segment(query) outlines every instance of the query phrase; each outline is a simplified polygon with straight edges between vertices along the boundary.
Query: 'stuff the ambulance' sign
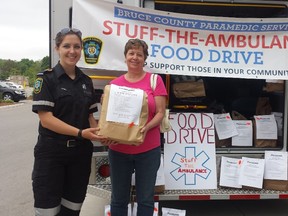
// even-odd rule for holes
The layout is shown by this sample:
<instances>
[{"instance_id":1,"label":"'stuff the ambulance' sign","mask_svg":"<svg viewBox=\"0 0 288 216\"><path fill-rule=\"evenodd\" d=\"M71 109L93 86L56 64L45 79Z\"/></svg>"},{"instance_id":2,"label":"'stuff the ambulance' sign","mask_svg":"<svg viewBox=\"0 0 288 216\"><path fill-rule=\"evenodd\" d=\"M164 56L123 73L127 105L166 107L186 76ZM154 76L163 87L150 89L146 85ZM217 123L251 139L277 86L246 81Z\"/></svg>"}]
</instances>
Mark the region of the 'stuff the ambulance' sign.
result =
<instances>
[{"instance_id":1,"label":"'stuff the ambulance' sign","mask_svg":"<svg viewBox=\"0 0 288 216\"><path fill-rule=\"evenodd\" d=\"M125 44L129 39L136 38L144 40L148 45L149 56L146 62L145 70L155 73L175 74L197 76L263 79L288 79L288 54L287 50L288 44L288 18L230 18L192 15L160 11L95 0L73 0L73 27L80 29L83 34L84 50L79 66L86 68L93 68L122 71L126 69L123 52Z\"/></svg>"},{"instance_id":2,"label":"'stuff the ambulance' sign","mask_svg":"<svg viewBox=\"0 0 288 216\"><path fill-rule=\"evenodd\" d=\"M164 161L165 183L165 189L216 189L217 187L215 140L213 114L209 113L170 113L170 121L173 129L165 134L166 142L164 146Z\"/></svg>"}]
</instances>

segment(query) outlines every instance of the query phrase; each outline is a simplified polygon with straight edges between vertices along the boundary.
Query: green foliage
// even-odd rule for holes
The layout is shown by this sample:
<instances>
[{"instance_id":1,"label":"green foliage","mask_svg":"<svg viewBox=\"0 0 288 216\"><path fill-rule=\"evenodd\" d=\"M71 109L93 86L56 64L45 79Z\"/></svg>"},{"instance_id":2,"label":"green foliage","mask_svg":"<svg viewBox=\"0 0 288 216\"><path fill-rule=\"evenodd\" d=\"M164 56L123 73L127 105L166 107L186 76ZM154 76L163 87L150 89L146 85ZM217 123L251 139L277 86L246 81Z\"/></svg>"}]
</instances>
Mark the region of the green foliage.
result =
<instances>
[{"instance_id":1,"label":"green foliage","mask_svg":"<svg viewBox=\"0 0 288 216\"><path fill-rule=\"evenodd\" d=\"M49 68L50 64L50 58L47 56L43 58L41 62L41 70L45 70L45 69Z\"/></svg>"},{"instance_id":2,"label":"green foliage","mask_svg":"<svg viewBox=\"0 0 288 216\"><path fill-rule=\"evenodd\" d=\"M0 99L0 103L4 103L9 104L7 103L12 104L16 103L12 100L6 100Z\"/></svg>"},{"instance_id":3,"label":"green foliage","mask_svg":"<svg viewBox=\"0 0 288 216\"><path fill-rule=\"evenodd\" d=\"M42 59L43 60L37 61L35 61L27 59L21 59L21 61L8 60L0 59L0 80L6 80L9 76L16 75L20 75L28 77L30 86L33 86L37 73L44 70L45 69L49 68L49 64L50 60L48 56L47 56Z\"/></svg>"}]
</instances>

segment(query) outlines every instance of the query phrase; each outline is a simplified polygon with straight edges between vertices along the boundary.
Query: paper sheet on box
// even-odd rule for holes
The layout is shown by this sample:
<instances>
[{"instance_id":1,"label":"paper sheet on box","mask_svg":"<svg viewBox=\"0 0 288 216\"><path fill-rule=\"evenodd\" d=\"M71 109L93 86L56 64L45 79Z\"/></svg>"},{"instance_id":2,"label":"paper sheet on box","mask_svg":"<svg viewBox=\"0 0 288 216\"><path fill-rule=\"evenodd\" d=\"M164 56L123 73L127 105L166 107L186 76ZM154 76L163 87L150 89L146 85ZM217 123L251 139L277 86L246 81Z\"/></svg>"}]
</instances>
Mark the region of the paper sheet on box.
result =
<instances>
[{"instance_id":1,"label":"paper sheet on box","mask_svg":"<svg viewBox=\"0 0 288 216\"><path fill-rule=\"evenodd\" d=\"M252 121L250 120L233 120L233 122L238 132L238 135L232 137L232 146L252 146L253 144L253 132Z\"/></svg>"},{"instance_id":2,"label":"paper sheet on box","mask_svg":"<svg viewBox=\"0 0 288 216\"><path fill-rule=\"evenodd\" d=\"M256 139L262 139L273 140L277 140L277 124L274 115L257 115L259 116L254 116L256 125Z\"/></svg>"},{"instance_id":3,"label":"paper sheet on box","mask_svg":"<svg viewBox=\"0 0 288 216\"><path fill-rule=\"evenodd\" d=\"M287 180L287 152L273 151L265 151L265 166L264 179L284 180Z\"/></svg>"},{"instance_id":4,"label":"paper sheet on box","mask_svg":"<svg viewBox=\"0 0 288 216\"><path fill-rule=\"evenodd\" d=\"M236 135L238 135L238 133L234 124L229 113L224 113L222 114L214 114L214 118L215 126L219 139L220 140L226 139L232 137Z\"/></svg>"},{"instance_id":5,"label":"paper sheet on box","mask_svg":"<svg viewBox=\"0 0 288 216\"><path fill-rule=\"evenodd\" d=\"M128 124L132 122L136 125L139 125L139 117L141 112L143 95L144 95L144 91L140 89L137 89L125 87L114 85L112 84L110 88L110 92L108 105L107 112L106 120L109 121L115 122L124 123Z\"/></svg>"},{"instance_id":6,"label":"paper sheet on box","mask_svg":"<svg viewBox=\"0 0 288 216\"><path fill-rule=\"evenodd\" d=\"M220 186L223 186L237 188L242 188L242 185L239 184L239 177L240 171L241 159L234 158L230 158L222 156L221 159L220 181Z\"/></svg>"},{"instance_id":7,"label":"paper sheet on box","mask_svg":"<svg viewBox=\"0 0 288 216\"><path fill-rule=\"evenodd\" d=\"M242 164L240 169L239 184L251 187L260 188L262 188L263 183L264 171L265 160L264 159L252 158L242 157Z\"/></svg>"}]
</instances>

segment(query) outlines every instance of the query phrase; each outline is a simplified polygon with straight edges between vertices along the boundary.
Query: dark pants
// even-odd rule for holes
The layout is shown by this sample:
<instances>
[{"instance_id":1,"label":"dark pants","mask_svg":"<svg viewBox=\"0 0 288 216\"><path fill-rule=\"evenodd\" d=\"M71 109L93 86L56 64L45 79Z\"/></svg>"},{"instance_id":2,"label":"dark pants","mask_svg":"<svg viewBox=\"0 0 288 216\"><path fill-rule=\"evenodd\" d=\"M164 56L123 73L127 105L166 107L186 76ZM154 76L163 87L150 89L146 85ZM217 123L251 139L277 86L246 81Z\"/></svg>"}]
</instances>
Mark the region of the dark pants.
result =
<instances>
[{"instance_id":1,"label":"dark pants","mask_svg":"<svg viewBox=\"0 0 288 216\"><path fill-rule=\"evenodd\" d=\"M147 152L133 155L120 153L109 149L109 158L111 173L112 192L111 203L111 216L127 216L128 207L127 207L130 201L131 181L132 174L135 170L136 192L136 200L138 205L137 212L137 216L153 216L154 208L154 191L157 174L158 169L160 165L160 161L161 153L160 146Z\"/></svg>"},{"instance_id":2,"label":"dark pants","mask_svg":"<svg viewBox=\"0 0 288 216\"><path fill-rule=\"evenodd\" d=\"M79 215L82 204L85 198L91 169L91 161L93 149L93 144L89 141L84 141L78 144L74 147L67 147L64 141L61 141L45 137L40 137L34 149L34 156L35 158L32 176L33 183L32 183L34 195L36 215L58 215L65 216L63 215L75 216Z\"/></svg>"}]
</instances>

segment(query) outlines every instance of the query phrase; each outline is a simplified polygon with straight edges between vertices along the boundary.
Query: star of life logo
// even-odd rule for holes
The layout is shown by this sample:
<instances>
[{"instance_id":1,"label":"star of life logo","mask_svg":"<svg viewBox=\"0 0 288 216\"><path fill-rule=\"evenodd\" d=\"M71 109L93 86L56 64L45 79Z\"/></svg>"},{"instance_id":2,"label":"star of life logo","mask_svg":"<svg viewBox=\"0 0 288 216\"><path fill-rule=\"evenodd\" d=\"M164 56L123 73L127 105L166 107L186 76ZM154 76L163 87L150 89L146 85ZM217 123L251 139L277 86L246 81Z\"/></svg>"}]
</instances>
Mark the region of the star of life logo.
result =
<instances>
[{"instance_id":1,"label":"star of life logo","mask_svg":"<svg viewBox=\"0 0 288 216\"><path fill-rule=\"evenodd\" d=\"M170 172L171 176L177 181L183 181L184 179L184 184L187 185L196 185L197 183L197 179L199 178L208 179L209 175L210 175L211 171L206 165L210 159L209 155L203 150L199 153L196 152L196 148L194 147L185 147L184 150L184 156L179 153L175 153L171 161L173 164L177 165L177 168Z\"/></svg>"}]
</instances>

